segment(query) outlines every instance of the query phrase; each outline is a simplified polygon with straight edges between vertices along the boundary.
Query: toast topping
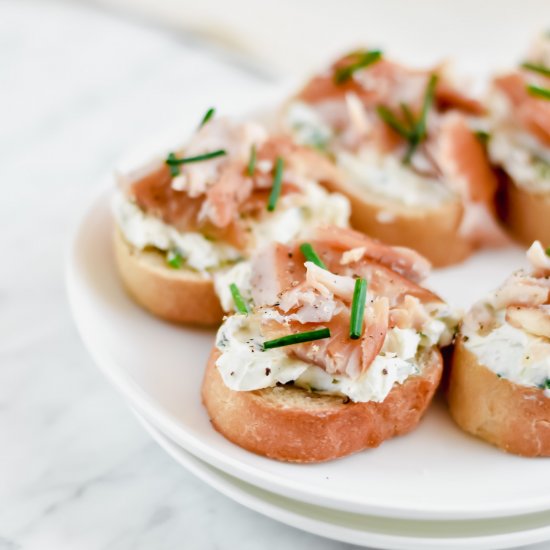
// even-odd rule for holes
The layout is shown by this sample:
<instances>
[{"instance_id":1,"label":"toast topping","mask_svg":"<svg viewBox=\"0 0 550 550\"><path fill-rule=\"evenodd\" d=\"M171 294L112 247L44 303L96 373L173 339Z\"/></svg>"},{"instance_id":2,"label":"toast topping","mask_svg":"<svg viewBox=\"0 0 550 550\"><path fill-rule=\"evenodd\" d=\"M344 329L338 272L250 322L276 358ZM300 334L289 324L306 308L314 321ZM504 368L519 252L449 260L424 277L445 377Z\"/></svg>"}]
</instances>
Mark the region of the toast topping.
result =
<instances>
[{"instance_id":1,"label":"toast topping","mask_svg":"<svg viewBox=\"0 0 550 550\"><path fill-rule=\"evenodd\" d=\"M463 320L462 331L465 346L479 357L480 362L500 376L520 385L535 386L545 390L550 398L550 258L537 240L526 253L532 267L531 271L522 270L513 274L503 285L473 307Z\"/></svg>"},{"instance_id":2,"label":"toast topping","mask_svg":"<svg viewBox=\"0 0 550 550\"><path fill-rule=\"evenodd\" d=\"M253 390L288 382L317 391L345 394L353 401L382 401L395 383L401 383L409 376L419 372L422 354L430 347L450 343L456 321L450 308L437 296L418 284L428 271L429 264L415 252L383 245L357 232L330 227L313 230L308 243L270 244L254 257L251 263L249 285L240 278L239 289L252 298L252 311L249 315L235 314L227 319L218 332L217 346L222 353L217 364L225 384L236 390ZM284 341L285 347L265 350L265 342ZM312 334L323 334L318 338L308 338ZM271 374L265 377L266 368Z\"/></svg>"},{"instance_id":3,"label":"toast topping","mask_svg":"<svg viewBox=\"0 0 550 550\"><path fill-rule=\"evenodd\" d=\"M498 184L489 164L484 144L476 136L476 126L480 127L484 109L478 101L462 94L443 65L430 70L415 70L383 58L365 66L353 65L365 56L365 52L354 52L335 62L327 71L312 78L289 105L284 123L299 141L328 153L342 170L351 184L363 189L376 199L419 208L436 208L447 201L460 200L467 206L481 205L488 213L492 212L492 199ZM477 239L479 226L485 224L487 216L470 216L463 230ZM336 75L350 65L356 67L345 81L339 80ZM481 236L482 240L492 240L495 236L492 232Z\"/></svg>"},{"instance_id":4,"label":"toast topping","mask_svg":"<svg viewBox=\"0 0 550 550\"><path fill-rule=\"evenodd\" d=\"M268 137L265 130L255 123L237 123L210 117L202 124L185 148L134 173L119 177L120 192L114 202L115 216L127 242L140 249L150 246L183 258L180 266L204 272L217 269L247 256L253 248L271 240L286 241L296 238L307 228L322 223L347 225L349 206L344 197L326 192L317 182L336 178L336 172L329 162L315 152L294 143L290 138L280 136Z\"/></svg>"},{"instance_id":5,"label":"toast topping","mask_svg":"<svg viewBox=\"0 0 550 550\"><path fill-rule=\"evenodd\" d=\"M503 167L515 183L533 192L546 193L550 192L550 58L550 38L546 35L541 35L529 52L528 59L514 71L499 76L494 79L492 91L489 100L492 135L488 145L491 158L495 164Z\"/></svg>"}]
</instances>

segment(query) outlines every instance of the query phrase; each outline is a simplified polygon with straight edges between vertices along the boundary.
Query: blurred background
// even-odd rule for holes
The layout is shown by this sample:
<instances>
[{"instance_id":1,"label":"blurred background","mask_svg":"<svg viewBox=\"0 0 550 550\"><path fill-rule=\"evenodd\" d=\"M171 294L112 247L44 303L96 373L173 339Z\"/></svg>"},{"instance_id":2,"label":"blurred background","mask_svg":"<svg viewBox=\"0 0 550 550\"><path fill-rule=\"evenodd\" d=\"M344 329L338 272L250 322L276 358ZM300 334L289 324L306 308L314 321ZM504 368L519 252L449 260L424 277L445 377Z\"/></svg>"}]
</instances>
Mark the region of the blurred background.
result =
<instances>
[{"instance_id":1,"label":"blurred background","mask_svg":"<svg viewBox=\"0 0 550 550\"><path fill-rule=\"evenodd\" d=\"M390 53L415 62L432 62L448 56L457 56L460 63L474 70L493 64L505 67L523 49L533 34L542 30L549 21L543 16L549 5L543 0L529 0L525 2L514 0L386 0L382 2L375 0L280 0L273 2L246 0L203 0L196 2L181 0L96 0L97 4L118 14L152 22L167 29L192 34L243 57L268 74L276 76L300 75L322 64L339 52L358 45L379 45ZM508 39L494 41L495 31Z\"/></svg>"},{"instance_id":2,"label":"blurred background","mask_svg":"<svg viewBox=\"0 0 550 550\"><path fill-rule=\"evenodd\" d=\"M550 0L279 0L272 2L245 0L90 0L86 1L0 0L0 250L0 549L148 549L181 548L181 541L194 541L189 547L230 549L349 548L276 524L225 499L176 465L144 434L120 399L93 366L76 333L66 301L63 277L64 256L72 231L85 205L124 152L166 127L177 128L190 118L197 122L208 107L216 106L220 112L243 112L272 98L348 47L376 45L402 60L424 64L453 56L462 70L478 76L491 67L505 67L518 61L533 35L550 27Z\"/></svg>"}]
</instances>

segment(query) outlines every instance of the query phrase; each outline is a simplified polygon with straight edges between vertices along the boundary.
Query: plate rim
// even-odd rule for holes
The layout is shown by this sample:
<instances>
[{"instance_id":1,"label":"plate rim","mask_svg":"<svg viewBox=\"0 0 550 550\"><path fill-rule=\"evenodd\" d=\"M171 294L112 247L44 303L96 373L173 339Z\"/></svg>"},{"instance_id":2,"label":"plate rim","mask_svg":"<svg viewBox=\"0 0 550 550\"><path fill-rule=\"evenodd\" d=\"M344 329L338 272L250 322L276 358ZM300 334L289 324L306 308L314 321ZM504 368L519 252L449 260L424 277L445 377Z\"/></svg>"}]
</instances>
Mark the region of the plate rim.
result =
<instances>
[{"instance_id":1,"label":"plate rim","mask_svg":"<svg viewBox=\"0 0 550 550\"><path fill-rule=\"evenodd\" d=\"M470 548L478 550L496 550L516 547L520 545L543 542L550 539L550 524L502 534L488 535L478 535L462 537L434 537L403 535L392 535L365 530L359 530L340 524L336 521L329 523L324 520L301 515L298 511L288 509L271 501L266 502L265 497L269 498L270 494L281 497L275 493L256 487L263 495L254 495L242 486L242 480L218 469L202 460L183 448L165 434L134 406L129 407L146 432L170 457L204 482L227 497L254 511L295 528L323 537L344 542L391 550L409 550L421 547L435 550L443 547L451 549ZM283 495L286 501L294 500ZM303 507L309 504L298 501ZM370 516L370 520L375 520L377 516ZM313 508L326 508L318 505ZM398 526L395 532L399 533ZM394 518L397 523L399 518Z\"/></svg>"},{"instance_id":2,"label":"plate rim","mask_svg":"<svg viewBox=\"0 0 550 550\"><path fill-rule=\"evenodd\" d=\"M65 259L65 283L68 301L80 337L95 363L122 395L148 412L171 438L193 455L227 473L266 490L285 496L291 495L294 499L311 504L316 504L321 500L330 504L331 508L349 512L362 513L387 517L418 519L466 519L503 517L536 512L550 509L550 493L545 497L526 497L521 501L495 503L491 508L470 506L466 509L462 508L420 506L389 506L354 498L345 499L332 495L321 487L314 490L310 487L299 488L295 483L287 483L280 477L242 463L237 459L228 457L219 451L203 443L167 412L163 411L147 393L129 377L125 375L114 359L104 350L99 350L86 327L83 311L85 307L79 301L78 286L84 284L78 277L79 268L77 246L80 237L96 210L106 204L112 192L112 175L102 179L91 200L87 202L73 229Z\"/></svg>"}]
</instances>

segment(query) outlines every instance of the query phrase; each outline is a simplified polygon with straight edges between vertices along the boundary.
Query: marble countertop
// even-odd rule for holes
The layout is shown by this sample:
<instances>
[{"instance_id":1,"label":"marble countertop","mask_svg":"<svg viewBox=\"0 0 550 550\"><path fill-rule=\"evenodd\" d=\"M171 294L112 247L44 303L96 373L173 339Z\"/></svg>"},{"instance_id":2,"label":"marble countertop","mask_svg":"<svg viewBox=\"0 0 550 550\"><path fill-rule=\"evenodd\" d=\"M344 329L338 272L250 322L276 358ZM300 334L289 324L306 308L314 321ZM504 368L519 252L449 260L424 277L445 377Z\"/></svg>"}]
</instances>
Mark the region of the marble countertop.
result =
<instances>
[{"instance_id":1,"label":"marble countertop","mask_svg":"<svg viewBox=\"0 0 550 550\"><path fill-rule=\"evenodd\" d=\"M0 183L2 187L0 248L3 252L0 271L0 550L100 550L228 549L315 550L353 548L287 527L235 504L183 470L148 437L121 398L97 370L82 345L71 320L64 289L63 262L69 236L79 214L101 178L136 139L190 116L197 119L213 104L221 110L244 107L272 84L193 40L178 37L70 2L0 2Z\"/></svg>"},{"instance_id":2,"label":"marble countertop","mask_svg":"<svg viewBox=\"0 0 550 550\"><path fill-rule=\"evenodd\" d=\"M0 181L4 198L0 203L0 247L3 251L0 272L0 549L49 550L160 550L180 548L232 550L327 549L347 547L276 523L225 498L179 466L150 439L117 393L94 366L74 328L66 300L63 276L64 253L75 221L103 175L109 172L120 156L143 136L190 116L198 120L209 106L216 105L219 110L245 106L270 85L212 51L199 48L194 42L71 3L0 2Z\"/></svg>"}]
</instances>

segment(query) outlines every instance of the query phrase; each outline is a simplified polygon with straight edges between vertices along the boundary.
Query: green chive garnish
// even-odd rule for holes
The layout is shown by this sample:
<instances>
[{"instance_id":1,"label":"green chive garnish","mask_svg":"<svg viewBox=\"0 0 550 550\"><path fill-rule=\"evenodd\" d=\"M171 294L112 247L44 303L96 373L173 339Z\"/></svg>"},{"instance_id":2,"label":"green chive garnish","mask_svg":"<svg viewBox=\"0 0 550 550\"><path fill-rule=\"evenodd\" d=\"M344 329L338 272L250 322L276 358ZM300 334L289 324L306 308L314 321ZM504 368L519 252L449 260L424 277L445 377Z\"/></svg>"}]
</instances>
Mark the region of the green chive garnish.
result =
<instances>
[{"instance_id":1,"label":"green chive garnish","mask_svg":"<svg viewBox=\"0 0 550 550\"><path fill-rule=\"evenodd\" d=\"M216 150L211 152L195 156L194 157L176 158L173 153L169 154L165 162L169 165L179 165L189 163L197 162L214 158L226 155L226 150Z\"/></svg>"},{"instance_id":2,"label":"green chive garnish","mask_svg":"<svg viewBox=\"0 0 550 550\"><path fill-rule=\"evenodd\" d=\"M284 163L283 159L277 156L275 168L275 173L272 187L267 206L267 210L271 212L275 210L277 202L281 192Z\"/></svg>"},{"instance_id":3,"label":"green chive garnish","mask_svg":"<svg viewBox=\"0 0 550 550\"><path fill-rule=\"evenodd\" d=\"M292 334L264 342L263 347L264 350L281 347L328 338L330 337L330 332L329 328L323 328L317 330Z\"/></svg>"},{"instance_id":4,"label":"green chive garnish","mask_svg":"<svg viewBox=\"0 0 550 550\"><path fill-rule=\"evenodd\" d=\"M256 162L256 146L253 144L251 148L249 162L247 168L247 172L249 176L253 176L254 172L255 172Z\"/></svg>"},{"instance_id":5,"label":"green chive garnish","mask_svg":"<svg viewBox=\"0 0 550 550\"><path fill-rule=\"evenodd\" d=\"M236 284L232 282L229 286L233 299L236 309L240 313L249 313L249 309L248 305L242 296Z\"/></svg>"},{"instance_id":6,"label":"green chive garnish","mask_svg":"<svg viewBox=\"0 0 550 550\"><path fill-rule=\"evenodd\" d=\"M422 111L420 119L417 125L417 133L420 139L423 139L426 135L426 120L428 112L433 102L437 80L438 78L436 74L432 74L428 83L425 94L424 99Z\"/></svg>"},{"instance_id":7,"label":"green chive garnish","mask_svg":"<svg viewBox=\"0 0 550 550\"><path fill-rule=\"evenodd\" d=\"M174 153L169 153L169 154L166 160L166 164L168 164L171 175L173 178L179 175L180 173L180 169L178 165L172 164L170 163L172 163L177 160L177 159Z\"/></svg>"},{"instance_id":8,"label":"green chive garnish","mask_svg":"<svg viewBox=\"0 0 550 550\"><path fill-rule=\"evenodd\" d=\"M546 255L550 257L550 247L545 250Z\"/></svg>"},{"instance_id":9,"label":"green chive garnish","mask_svg":"<svg viewBox=\"0 0 550 550\"><path fill-rule=\"evenodd\" d=\"M488 142L490 138L490 134L487 132L482 130L478 130L474 132L474 133L476 137L482 144L482 145L486 145Z\"/></svg>"},{"instance_id":10,"label":"green chive garnish","mask_svg":"<svg viewBox=\"0 0 550 550\"><path fill-rule=\"evenodd\" d=\"M382 105L377 107L377 112L382 120L402 137L408 140L412 139L411 138L411 130L408 129L400 122L397 119L389 109Z\"/></svg>"},{"instance_id":11,"label":"green chive garnish","mask_svg":"<svg viewBox=\"0 0 550 550\"><path fill-rule=\"evenodd\" d=\"M521 67L527 70L541 74L545 76L550 77L550 67L549 67L539 64L529 62L525 62L521 64Z\"/></svg>"},{"instance_id":12,"label":"green chive garnish","mask_svg":"<svg viewBox=\"0 0 550 550\"><path fill-rule=\"evenodd\" d=\"M403 113L404 118L407 123L411 128L415 125L415 121L414 116L410 109L408 105L404 103L401 103L400 106Z\"/></svg>"},{"instance_id":13,"label":"green chive garnish","mask_svg":"<svg viewBox=\"0 0 550 550\"><path fill-rule=\"evenodd\" d=\"M549 100L550 100L550 89L537 86L533 85L528 85L527 88L528 92L533 96L544 99Z\"/></svg>"},{"instance_id":14,"label":"green chive garnish","mask_svg":"<svg viewBox=\"0 0 550 550\"><path fill-rule=\"evenodd\" d=\"M381 105L376 109L380 118L409 143L403 162L409 163L418 146L426 137L426 122L428 113L434 99L435 89L437 82L437 75L432 74L427 85L420 116L416 121L409 107L405 104L401 104L401 108L405 122L400 122L397 118L389 109Z\"/></svg>"},{"instance_id":15,"label":"green chive garnish","mask_svg":"<svg viewBox=\"0 0 550 550\"><path fill-rule=\"evenodd\" d=\"M365 68L381 59L382 55L382 52L378 50L361 52L358 60L350 64L336 70L334 76L334 82L337 84L342 84L348 81L356 71Z\"/></svg>"},{"instance_id":16,"label":"green chive garnish","mask_svg":"<svg viewBox=\"0 0 550 550\"><path fill-rule=\"evenodd\" d=\"M364 313L366 301L367 283L365 279L359 278L355 280L355 285L351 310L350 325L350 330L349 335L351 339L357 339L361 338L364 317Z\"/></svg>"},{"instance_id":17,"label":"green chive garnish","mask_svg":"<svg viewBox=\"0 0 550 550\"><path fill-rule=\"evenodd\" d=\"M174 269L180 269L182 265L183 261L183 257L176 251L170 251L167 253L166 260L167 264Z\"/></svg>"},{"instance_id":18,"label":"green chive garnish","mask_svg":"<svg viewBox=\"0 0 550 550\"><path fill-rule=\"evenodd\" d=\"M420 117L412 131L409 147L404 159L404 163L409 163L420 142L426 138L426 121L429 110L432 106L437 82L437 75L432 74L428 83L425 94L421 113Z\"/></svg>"},{"instance_id":19,"label":"green chive garnish","mask_svg":"<svg viewBox=\"0 0 550 550\"><path fill-rule=\"evenodd\" d=\"M183 164L197 162L207 160L221 156L227 155L225 150L216 150L214 151L192 157L181 158L177 158L174 153L170 153L166 158L165 163L170 167L170 171L172 176L176 176L180 174L179 166Z\"/></svg>"},{"instance_id":20,"label":"green chive garnish","mask_svg":"<svg viewBox=\"0 0 550 550\"><path fill-rule=\"evenodd\" d=\"M310 243L304 243L300 246L300 250L306 259L306 261L309 261L326 270L326 266L317 254Z\"/></svg>"},{"instance_id":21,"label":"green chive garnish","mask_svg":"<svg viewBox=\"0 0 550 550\"><path fill-rule=\"evenodd\" d=\"M199 128L203 127L214 115L215 113L215 108L210 108L205 114L203 117L199 126Z\"/></svg>"}]
</instances>

